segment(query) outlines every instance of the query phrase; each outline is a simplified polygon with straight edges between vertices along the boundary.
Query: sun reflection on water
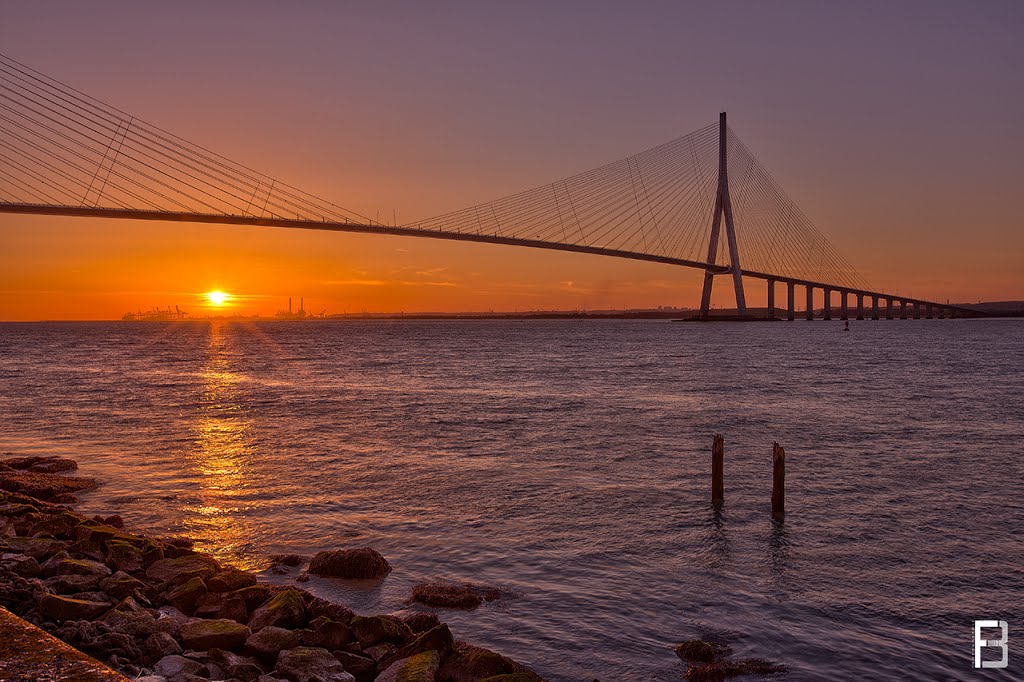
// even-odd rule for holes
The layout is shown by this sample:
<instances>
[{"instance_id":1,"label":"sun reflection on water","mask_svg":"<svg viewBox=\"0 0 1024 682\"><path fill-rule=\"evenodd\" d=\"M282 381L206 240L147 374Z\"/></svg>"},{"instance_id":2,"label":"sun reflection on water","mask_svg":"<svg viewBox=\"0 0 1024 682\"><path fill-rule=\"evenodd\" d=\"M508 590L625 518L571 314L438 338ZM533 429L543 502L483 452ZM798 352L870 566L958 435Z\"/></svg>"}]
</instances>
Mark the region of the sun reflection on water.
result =
<instances>
[{"instance_id":1,"label":"sun reflection on water","mask_svg":"<svg viewBox=\"0 0 1024 682\"><path fill-rule=\"evenodd\" d=\"M188 459L199 483L195 502L184 507L183 531L196 541L196 547L244 569L255 568L257 562L253 550L253 530L245 514L247 508L246 495L256 450L253 425L240 399L245 377L236 367L229 347L230 337L229 323L210 322L206 364L200 374L202 385L194 441Z\"/></svg>"}]
</instances>

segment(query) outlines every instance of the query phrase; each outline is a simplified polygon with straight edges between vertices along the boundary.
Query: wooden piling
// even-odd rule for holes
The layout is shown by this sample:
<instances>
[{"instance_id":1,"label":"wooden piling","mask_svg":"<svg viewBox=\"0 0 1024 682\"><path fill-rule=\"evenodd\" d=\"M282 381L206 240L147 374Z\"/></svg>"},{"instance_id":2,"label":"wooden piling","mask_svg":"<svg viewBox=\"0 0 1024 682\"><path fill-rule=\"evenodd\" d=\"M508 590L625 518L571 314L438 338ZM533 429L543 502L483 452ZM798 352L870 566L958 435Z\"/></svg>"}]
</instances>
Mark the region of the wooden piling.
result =
<instances>
[{"instance_id":1,"label":"wooden piling","mask_svg":"<svg viewBox=\"0 0 1024 682\"><path fill-rule=\"evenodd\" d=\"M724 439L721 434L716 434L713 439L712 456L712 504L718 508L724 503Z\"/></svg>"},{"instance_id":2,"label":"wooden piling","mask_svg":"<svg viewBox=\"0 0 1024 682\"><path fill-rule=\"evenodd\" d=\"M771 501L772 507L772 518L779 520L783 520L785 513L785 452L782 446L775 442L773 445L773 481Z\"/></svg>"}]
</instances>

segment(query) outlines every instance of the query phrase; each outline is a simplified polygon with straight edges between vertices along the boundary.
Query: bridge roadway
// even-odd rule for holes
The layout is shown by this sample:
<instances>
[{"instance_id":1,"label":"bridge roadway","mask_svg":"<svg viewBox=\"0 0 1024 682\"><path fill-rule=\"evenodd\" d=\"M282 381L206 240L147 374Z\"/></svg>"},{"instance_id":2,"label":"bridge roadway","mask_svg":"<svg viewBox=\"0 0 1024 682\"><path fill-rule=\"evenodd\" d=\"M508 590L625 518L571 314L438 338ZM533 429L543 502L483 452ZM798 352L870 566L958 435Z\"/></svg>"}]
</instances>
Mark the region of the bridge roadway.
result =
<instances>
[{"instance_id":1,"label":"bridge roadway","mask_svg":"<svg viewBox=\"0 0 1024 682\"><path fill-rule=\"evenodd\" d=\"M415 237L507 245L608 256L694 268L718 274L729 274L730 266L599 247L510 237L368 223L351 223L226 214L182 212L20 203L0 203L0 213L32 215L67 216L272 227ZM787 306L784 310L789 320L795 319L795 286L806 288L806 319L814 319L813 291L820 288L825 294L821 319L831 319L831 292L838 292L841 298L840 319L848 319L848 295L857 296L857 319L864 319L864 297L872 300L871 319L880 319L879 301L885 302L885 319L893 319L896 302L900 305L899 318L904 319L911 315L918 319L924 307L925 317L978 316L977 310L919 299L833 285L825 283L742 269L743 276L766 280L768 284L768 305L773 317L777 309L774 303L775 283L787 283ZM908 314L907 306L913 306L913 312Z\"/></svg>"}]
</instances>

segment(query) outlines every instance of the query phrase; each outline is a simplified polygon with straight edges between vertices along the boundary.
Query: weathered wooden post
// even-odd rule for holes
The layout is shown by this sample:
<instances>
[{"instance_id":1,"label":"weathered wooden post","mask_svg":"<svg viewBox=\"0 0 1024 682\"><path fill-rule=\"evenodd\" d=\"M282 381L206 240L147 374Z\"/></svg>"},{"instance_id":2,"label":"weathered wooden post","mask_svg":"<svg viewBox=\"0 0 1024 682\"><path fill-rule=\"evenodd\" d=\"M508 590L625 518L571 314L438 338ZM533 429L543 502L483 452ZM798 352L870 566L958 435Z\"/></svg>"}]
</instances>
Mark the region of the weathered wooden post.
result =
<instances>
[{"instance_id":1,"label":"weathered wooden post","mask_svg":"<svg viewBox=\"0 0 1024 682\"><path fill-rule=\"evenodd\" d=\"M785 513L785 452L782 446L775 442L773 445L773 481L771 501L772 507L772 518L778 520L783 520Z\"/></svg>"},{"instance_id":2,"label":"weathered wooden post","mask_svg":"<svg viewBox=\"0 0 1024 682\"><path fill-rule=\"evenodd\" d=\"M716 434L713 439L712 458L712 503L716 508L721 507L724 501L724 440L721 434Z\"/></svg>"}]
</instances>

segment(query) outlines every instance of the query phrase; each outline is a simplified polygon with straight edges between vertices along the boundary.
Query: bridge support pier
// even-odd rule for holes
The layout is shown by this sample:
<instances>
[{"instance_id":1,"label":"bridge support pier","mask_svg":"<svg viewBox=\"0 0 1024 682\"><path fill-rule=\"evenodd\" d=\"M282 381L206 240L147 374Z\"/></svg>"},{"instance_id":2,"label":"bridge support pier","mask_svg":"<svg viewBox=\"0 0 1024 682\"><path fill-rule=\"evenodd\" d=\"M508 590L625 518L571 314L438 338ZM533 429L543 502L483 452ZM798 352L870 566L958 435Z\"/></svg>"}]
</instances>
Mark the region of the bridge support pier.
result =
<instances>
[{"instance_id":1,"label":"bridge support pier","mask_svg":"<svg viewBox=\"0 0 1024 682\"><path fill-rule=\"evenodd\" d=\"M921 319L921 308L920 303L916 302L913 305L913 319Z\"/></svg>"},{"instance_id":2,"label":"bridge support pier","mask_svg":"<svg viewBox=\"0 0 1024 682\"><path fill-rule=\"evenodd\" d=\"M785 449L776 442L773 445L773 483L771 500L772 510L772 516L774 520L783 521L785 514L785 496L784 492L785 484Z\"/></svg>"},{"instance_id":3,"label":"bridge support pier","mask_svg":"<svg viewBox=\"0 0 1024 682\"><path fill-rule=\"evenodd\" d=\"M879 320L879 311L878 306L879 300L878 296L872 296L872 315L871 320Z\"/></svg>"},{"instance_id":4,"label":"bridge support pier","mask_svg":"<svg viewBox=\"0 0 1024 682\"><path fill-rule=\"evenodd\" d=\"M857 294L857 313L856 320L864 320L864 298L863 294Z\"/></svg>"},{"instance_id":5,"label":"bridge support pier","mask_svg":"<svg viewBox=\"0 0 1024 682\"><path fill-rule=\"evenodd\" d=\"M787 285L788 311L787 318L790 322L795 320L795 284L792 282L788 282Z\"/></svg>"},{"instance_id":6,"label":"bridge support pier","mask_svg":"<svg viewBox=\"0 0 1024 682\"><path fill-rule=\"evenodd\" d=\"M908 319L907 310L907 301L903 300L900 303L900 320L904 320Z\"/></svg>"},{"instance_id":7,"label":"bridge support pier","mask_svg":"<svg viewBox=\"0 0 1024 682\"><path fill-rule=\"evenodd\" d=\"M938 307L938 314L937 312L938 319L945 319L946 315L946 309L942 307Z\"/></svg>"},{"instance_id":8,"label":"bridge support pier","mask_svg":"<svg viewBox=\"0 0 1024 682\"><path fill-rule=\"evenodd\" d=\"M726 113L720 113L719 137L719 166L717 194L709 242L707 264L714 265L716 261L721 223L725 222L727 244L731 263L729 272L733 279L736 301L737 314L741 319L747 316L742 273L740 262L728 181L727 166L727 132ZM699 319L706 319L710 318L710 302L714 273L710 270L706 270Z\"/></svg>"},{"instance_id":9,"label":"bridge support pier","mask_svg":"<svg viewBox=\"0 0 1024 682\"><path fill-rule=\"evenodd\" d=\"M810 285L806 285L806 308L805 315L807 320L814 320L814 314L813 287Z\"/></svg>"},{"instance_id":10,"label":"bridge support pier","mask_svg":"<svg viewBox=\"0 0 1024 682\"><path fill-rule=\"evenodd\" d=\"M891 320L894 318L893 308L894 302L892 298L888 298L886 305L886 319Z\"/></svg>"},{"instance_id":11,"label":"bridge support pier","mask_svg":"<svg viewBox=\"0 0 1024 682\"><path fill-rule=\"evenodd\" d=\"M925 309L925 319L933 319L934 315L933 308L931 304L926 304Z\"/></svg>"},{"instance_id":12,"label":"bridge support pier","mask_svg":"<svg viewBox=\"0 0 1024 682\"><path fill-rule=\"evenodd\" d=\"M824 300L823 307L823 314L822 319L827 320L831 320L831 289L827 287L823 289Z\"/></svg>"},{"instance_id":13,"label":"bridge support pier","mask_svg":"<svg viewBox=\"0 0 1024 682\"><path fill-rule=\"evenodd\" d=\"M775 281L772 279L767 279L767 296L768 320L775 320Z\"/></svg>"},{"instance_id":14,"label":"bridge support pier","mask_svg":"<svg viewBox=\"0 0 1024 682\"><path fill-rule=\"evenodd\" d=\"M844 290L840 292L840 305L841 315L840 319L845 321L848 320L848 292Z\"/></svg>"},{"instance_id":15,"label":"bridge support pier","mask_svg":"<svg viewBox=\"0 0 1024 682\"><path fill-rule=\"evenodd\" d=\"M716 434L713 439L712 456L712 505L717 509L721 507L724 501L724 439L720 434Z\"/></svg>"}]
</instances>

